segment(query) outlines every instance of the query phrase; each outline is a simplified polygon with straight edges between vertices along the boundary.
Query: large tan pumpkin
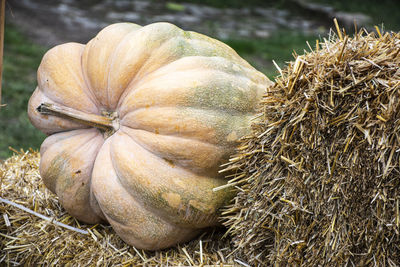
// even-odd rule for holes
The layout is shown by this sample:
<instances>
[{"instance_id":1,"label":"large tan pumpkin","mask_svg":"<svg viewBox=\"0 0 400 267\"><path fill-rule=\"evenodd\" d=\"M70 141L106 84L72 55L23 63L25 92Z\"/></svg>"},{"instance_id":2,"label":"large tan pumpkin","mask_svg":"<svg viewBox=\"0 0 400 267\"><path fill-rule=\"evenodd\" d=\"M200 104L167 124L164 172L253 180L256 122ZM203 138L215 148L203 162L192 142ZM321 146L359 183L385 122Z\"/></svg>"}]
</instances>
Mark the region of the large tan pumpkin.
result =
<instances>
[{"instance_id":1,"label":"large tan pumpkin","mask_svg":"<svg viewBox=\"0 0 400 267\"><path fill-rule=\"evenodd\" d=\"M254 110L269 81L264 75L257 71L225 44L197 33L184 31L169 23L156 23L143 27L129 23L118 23L105 28L87 44L69 43L57 46L46 53L38 70L38 85L29 102L28 113L32 124L48 135L41 147L40 173L47 187L58 196L62 205L71 215L84 222L93 223L108 221L119 235L128 243L140 248L153 250L167 247L194 237L203 228L217 224L218 209L230 199L230 192L222 190L213 193L213 189L227 183L218 173L219 166L226 161L238 138L247 133Z\"/></svg>"}]
</instances>

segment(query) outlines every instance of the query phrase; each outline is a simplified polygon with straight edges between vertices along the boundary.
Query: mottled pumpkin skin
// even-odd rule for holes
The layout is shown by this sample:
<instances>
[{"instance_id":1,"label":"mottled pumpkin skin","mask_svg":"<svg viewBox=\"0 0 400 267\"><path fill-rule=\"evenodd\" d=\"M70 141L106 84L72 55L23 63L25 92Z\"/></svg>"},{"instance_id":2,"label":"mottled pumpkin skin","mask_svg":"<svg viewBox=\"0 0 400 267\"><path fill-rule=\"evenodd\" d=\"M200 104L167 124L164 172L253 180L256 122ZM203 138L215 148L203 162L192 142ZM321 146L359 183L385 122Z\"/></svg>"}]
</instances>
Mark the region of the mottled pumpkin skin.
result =
<instances>
[{"instance_id":1,"label":"mottled pumpkin skin","mask_svg":"<svg viewBox=\"0 0 400 267\"><path fill-rule=\"evenodd\" d=\"M41 147L40 172L46 186L59 197L60 202L70 214L87 223L109 222L122 239L138 248L154 250L168 247L193 238L203 228L218 224L218 209L232 197L227 190L212 192L213 188L223 185L226 181L218 172L219 166L225 162L234 149L237 139L249 132L250 120L254 114L257 104L270 81L241 58L229 47L218 41L194 32L186 32L171 24L157 23L143 27L129 23L118 23L105 28L87 44L69 43L54 47L45 54L38 70L38 85L29 102L28 113L33 125L48 135ZM91 114L115 113L118 130L109 135L96 128L55 116L39 114L37 107L42 103L53 103Z\"/></svg>"}]
</instances>

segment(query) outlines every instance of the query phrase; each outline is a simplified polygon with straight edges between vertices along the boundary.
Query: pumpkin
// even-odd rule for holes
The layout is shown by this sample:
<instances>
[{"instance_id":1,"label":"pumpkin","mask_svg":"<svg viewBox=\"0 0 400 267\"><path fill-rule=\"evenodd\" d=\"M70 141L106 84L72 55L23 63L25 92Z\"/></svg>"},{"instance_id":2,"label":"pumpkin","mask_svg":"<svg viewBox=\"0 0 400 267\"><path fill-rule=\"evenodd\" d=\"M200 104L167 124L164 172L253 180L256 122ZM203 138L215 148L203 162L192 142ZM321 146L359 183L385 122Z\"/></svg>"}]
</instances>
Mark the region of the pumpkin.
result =
<instances>
[{"instance_id":1,"label":"pumpkin","mask_svg":"<svg viewBox=\"0 0 400 267\"><path fill-rule=\"evenodd\" d=\"M41 147L40 173L46 186L59 197L59 201L69 214L86 223L109 222L118 235L126 242L139 248L152 250L165 248L191 239L204 228L218 224L218 209L233 197L228 190L212 190L227 183L218 172L219 166L227 160L234 149L237 140L250 131L250 121L269 80L240 57L228 46L216 40L194 32L184 31L170 23L155 23L143 27L132 23L118 23L107 27L85 45L76 43L67 43L54 47L44 55L37 73L38 86L31 97L28 106L28 115L33 125L48 135Z\"/></svg>"}]
</instances>

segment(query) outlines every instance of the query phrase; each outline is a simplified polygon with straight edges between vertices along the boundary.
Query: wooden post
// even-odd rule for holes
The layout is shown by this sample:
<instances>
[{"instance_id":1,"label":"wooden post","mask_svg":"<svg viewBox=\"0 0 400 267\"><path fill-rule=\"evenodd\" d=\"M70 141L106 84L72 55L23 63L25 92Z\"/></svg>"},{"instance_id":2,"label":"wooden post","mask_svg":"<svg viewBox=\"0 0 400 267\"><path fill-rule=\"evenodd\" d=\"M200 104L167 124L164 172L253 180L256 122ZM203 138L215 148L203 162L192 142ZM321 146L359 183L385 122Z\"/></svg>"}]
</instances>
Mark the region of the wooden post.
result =
<instances>
[{"instance_id":1,"label":"wooden post","mask_svg":"<svg viewBox=\"0 0 400 267\"><path fill-rule=\"evenodd\" d=\"M2 81L3 63L3 56L4 38L4 33L5 15L5 4L6 0L0 0L1 1L0 6L0 107L2 106L1 101L1 97Z\"/></svg>"}]
</instances>

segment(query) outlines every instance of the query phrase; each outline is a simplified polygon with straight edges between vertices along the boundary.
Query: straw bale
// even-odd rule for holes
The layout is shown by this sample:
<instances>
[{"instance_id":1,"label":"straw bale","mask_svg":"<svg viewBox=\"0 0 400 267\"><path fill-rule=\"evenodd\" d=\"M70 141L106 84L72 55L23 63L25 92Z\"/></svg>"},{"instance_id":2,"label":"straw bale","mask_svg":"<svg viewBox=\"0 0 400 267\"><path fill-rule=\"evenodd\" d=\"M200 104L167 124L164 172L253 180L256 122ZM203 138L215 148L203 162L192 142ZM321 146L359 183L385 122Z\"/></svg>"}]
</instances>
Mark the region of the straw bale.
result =
<instances>
[{"instance_id":1,"label":"straw bale","mask_svg":"<svg viewBox=\"0 0 400 267\"><path fill-rule=\"evenodd\" d=\"M400 102L400 33L383 33L377 28L377 33L367 33L364 29L351 37L340 31L316 43L315 49L295 56L295 60L288 64L264 98L258 118L254 121L252 134L243 139L237 152L225 169L237 171L230 183L238 192L231 205L222 213L234 244L236 253L251 264L293 266L400 266Z\"/></svg>"},{"instance_id":2,"label":"straw bale","mask_svg":"<svg viewBox=\"0 0 400 267\"><path fill-rule=\"evenodd\" d=\"M59 203L57 197L48 190L41 181L38 169L40 155L38 151L19 151L0 165L0 265L14 266L18 265L31 266L133 266L193 266L206 265L229 266L238 260L226 257L232 250L228 240L221 240L223 231L216 230L207 232L191 242L173 248L155 252L148 252L136 249L124 243L114 232L110 226L104 225L86 225L80 223L66 213ZM64 228L37 216L3 202L10 201L15 204L21 205L29 210L51 218L55 221L74 227L72 230ZM88 233L84 234L76 232L80 230Z\"/></svg>"}]
</instances>

